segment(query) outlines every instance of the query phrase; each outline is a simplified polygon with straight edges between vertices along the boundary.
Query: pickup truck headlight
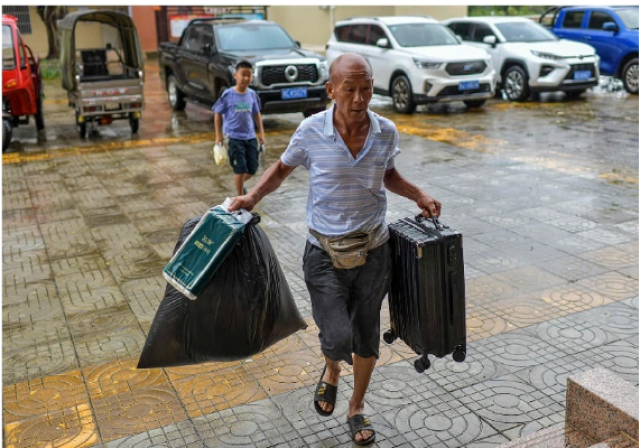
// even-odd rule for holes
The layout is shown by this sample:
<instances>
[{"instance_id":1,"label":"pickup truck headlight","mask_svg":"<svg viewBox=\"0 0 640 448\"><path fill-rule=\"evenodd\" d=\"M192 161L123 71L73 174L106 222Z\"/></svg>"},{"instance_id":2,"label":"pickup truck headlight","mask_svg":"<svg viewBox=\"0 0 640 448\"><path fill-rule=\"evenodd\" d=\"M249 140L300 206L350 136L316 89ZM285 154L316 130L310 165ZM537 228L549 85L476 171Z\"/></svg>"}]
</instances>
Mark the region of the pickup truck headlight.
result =
<instances>
[{"instance_id":1,"label":"pickup truck headlight","mask_svg":"<svg viewBox=\"0 0 640 448\"><path fill-rule=\"evenodd\" d=\"M325 79L328 78L328 63L325 59L325 61L321 61L319 65L321 79Z\"/></svg>"},{"instance_id":2,"label":"pickup truck headlight","mask_svg":"<svg viewBox=\"0 0 640 448\"><path fill-rule=\"evenodd\" d=\"M530 50L531 54L532 54L537 57L545 59L554 60L561 60L565 59L564 57L555 55L548 53L541 52L534 50Z\"/></svg>"},{"instance_id":3,"label":"pickup truck headlight","mask_svg":"<svg viewBox=\"0 0 640 448\"><path fill-rule=\"evenodd\" d=\"M443 63L444 62L440 62L427 60L417 58L413 58L413 62L415 63L418 68L429 69L435 69L440 67Z\"/></svg>"}]
</instances>

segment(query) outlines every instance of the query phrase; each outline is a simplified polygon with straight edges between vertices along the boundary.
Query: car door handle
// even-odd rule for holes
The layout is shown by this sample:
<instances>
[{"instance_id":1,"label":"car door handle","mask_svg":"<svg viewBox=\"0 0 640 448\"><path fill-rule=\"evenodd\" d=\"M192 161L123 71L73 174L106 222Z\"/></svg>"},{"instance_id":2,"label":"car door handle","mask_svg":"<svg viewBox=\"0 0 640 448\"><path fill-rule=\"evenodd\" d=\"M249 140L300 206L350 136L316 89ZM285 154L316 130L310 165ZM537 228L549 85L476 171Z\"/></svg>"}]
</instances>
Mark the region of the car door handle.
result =
<instances>
[{"instance_id":1,"label":"car door handle","mask_svg":"<svg viewBox=\"0 0 640 448\"><path fill-rule=\"evenodd\" d=\"M586 40L590 40L593 38L590 36L585 35L584 38Z\"/></svg>"}]
</instances>

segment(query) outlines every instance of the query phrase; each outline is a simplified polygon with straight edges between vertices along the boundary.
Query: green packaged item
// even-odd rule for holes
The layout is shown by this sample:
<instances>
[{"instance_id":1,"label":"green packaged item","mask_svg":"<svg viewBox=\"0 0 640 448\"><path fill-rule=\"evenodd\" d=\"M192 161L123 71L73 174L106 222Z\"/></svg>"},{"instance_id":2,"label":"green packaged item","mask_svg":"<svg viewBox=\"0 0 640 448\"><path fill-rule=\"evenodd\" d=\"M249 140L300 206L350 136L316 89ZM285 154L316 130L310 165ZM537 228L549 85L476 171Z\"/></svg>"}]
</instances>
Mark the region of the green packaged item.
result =
<instances>
[{"instance_id":1,"label":"green packaged item","mask_svg":"<svg viewBox=\"0 0 640 448\"><path fill-rule=\"evenodd\" d=\"M228 212L222 206L217 206L208 210L181 247L176 252L163 270L163 275L170 284L191 300L195 300L199 294L203 291L225 259L232 251L236 243L244 231L246 221L243 222L233 214Z\"/></svg>"}]
</instances>

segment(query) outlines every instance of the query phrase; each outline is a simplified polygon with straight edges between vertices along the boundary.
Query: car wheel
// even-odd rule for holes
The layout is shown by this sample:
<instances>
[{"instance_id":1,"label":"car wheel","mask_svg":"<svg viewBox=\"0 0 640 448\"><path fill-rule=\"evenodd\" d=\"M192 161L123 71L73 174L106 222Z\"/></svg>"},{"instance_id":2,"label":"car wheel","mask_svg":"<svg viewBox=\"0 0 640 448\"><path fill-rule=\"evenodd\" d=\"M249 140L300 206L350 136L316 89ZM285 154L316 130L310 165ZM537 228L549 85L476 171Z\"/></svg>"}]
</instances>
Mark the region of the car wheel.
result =
<instances>
[{"instance_id":1,"label":"car wheel","mask_svg":"<svg viewBox=\"0 0 640 448\"><path fill-rule=\"evenodd\" d=\"M326 107L321 107L323 108L319 108L309 109L304 111L303 114L305 118L309 117L315 114L326 110Z\"/></svg>"},{"instance_id":2,"label":"car wheel","mask_svg":"<svg viewBox=\"0 0 640 448\"><path fill-rule=\"evenodd\" d=\"M415 112L416 104L413 100L413 95L410 82L405 75L400 75L393 80L392 86L391 90L394 110L399 113L407 114Z\"/></svg>"},{"instance_id":3,"label":"car wheel","mask_svg":"<svg viewBox=\"0 0 640 448\"><path fill-rule=\"evenodd\" d=\"M574 99L579 97L587 90L582 89L580 90L566 91L565 94L568 98L570 98Z\"/></svg>"},{"instance_id":4,"label":"car wheel","mask_svg":"<svg viewBox=\"0 0 640 448\"><path fill-rule=\"evenodd\" d=\"M624 87L626 91L632 94L638 94L638 58L634 58L628 62L624 67L622 73L622 79Z\"/></svg>"},{"instance_id":5,"label":"car wheel","mask_svg":"<svg viewBox=\"0 0 640 448\"><path fill-rule=\"evenodd\" d=\"M484 100L465 100L463 101L465 105L469 108L477 108L482 106L485 104L486 100L482 99Z\"/></svg>"},{"instance_id":6,"label":"car wheel","mask_svg":"<svg viewBox=\"0 0 640 448\"><path fill-rule=\"evenodd\" d=\"M2 136L2 151L5 152L8 150L12 137L12 125L10 121L11 120L3 119Z\"/></svg>"},{"instance_id":7,"label":"car wheel","mask_svg":"<svg viewBox=\"0 0 640 448\"><path fill-rule=\"evenodd\" d=\"M528 98L529 94L528 77L524 69L516 65L508 68L504 76L503 89L506 93L508 99L512 101L524 101Z\"/></svg>"},{"instance_id":8,"label":"car wheel","mask_svg":"<svg viewBox=\"0 0 640 448\"><path fill-rule=\"evenodd\" d=\"M167 87L168 95L169 102L172 108L176 111L181 111L185 109L186 103L184 98L184 94L178 88L176 79L174 75L170 75L168 79L168 83Z\"/></svg>"},{"instance_id":9,"label":"car wheel","mask_svg":"<svg viewBox=\"0 0 640 448\"><path fill-rule=\"evenodd\" d=\"M35 117L34 115L37 131L42 131L45 127L43 113L42 97L39 93L36 103L36 110Z\"/></svg>"},{"instance_id":10,"label":"car wheel","mask_svg":"<svg viewBox=\"0 0 640 448\"><path fill-rule=\"evenodd\" d=\"M138 132L139 126L139 118L134 117L133 114L130 114L129 117L129 122L132 134L136 134Z\"/></svg>"}]
</instances>

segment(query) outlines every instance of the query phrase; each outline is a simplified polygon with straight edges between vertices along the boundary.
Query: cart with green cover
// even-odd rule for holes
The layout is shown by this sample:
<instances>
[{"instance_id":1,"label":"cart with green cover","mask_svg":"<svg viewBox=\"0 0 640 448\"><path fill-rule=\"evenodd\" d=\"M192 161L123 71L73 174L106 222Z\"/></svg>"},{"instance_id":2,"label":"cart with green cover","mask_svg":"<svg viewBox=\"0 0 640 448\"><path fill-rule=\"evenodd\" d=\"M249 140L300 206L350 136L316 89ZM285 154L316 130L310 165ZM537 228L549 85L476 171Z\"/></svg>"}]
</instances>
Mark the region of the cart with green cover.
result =
<instances>
[{"instance_id":1,"label":"cart with green cover","mask_svg":"<svg viewBox=\"0 0 640 448\"><path fill-rule=\"evenodd\" d=\"M75 110L77 132L82 139L87 135L87 130L94 131L97 125L110 125L113 120L128 119L132 133L137 133L144 104L144 62L136 27L131 17L122 12L107 10L82 10L69 14L58 22L61 40L61 55L62 87L67 91L69 103Z\"/></svg>"}]
</instances>

